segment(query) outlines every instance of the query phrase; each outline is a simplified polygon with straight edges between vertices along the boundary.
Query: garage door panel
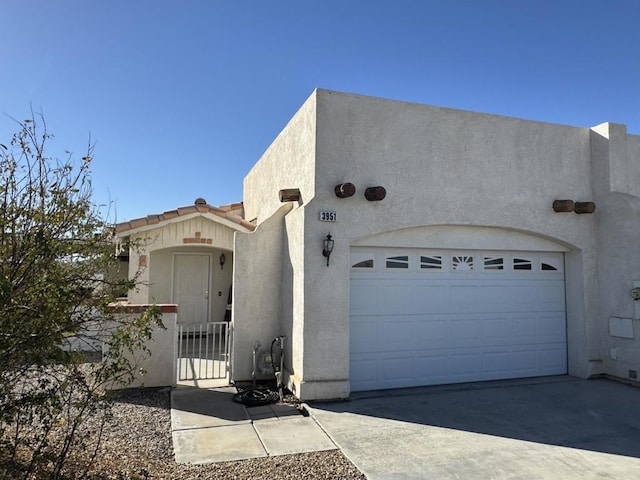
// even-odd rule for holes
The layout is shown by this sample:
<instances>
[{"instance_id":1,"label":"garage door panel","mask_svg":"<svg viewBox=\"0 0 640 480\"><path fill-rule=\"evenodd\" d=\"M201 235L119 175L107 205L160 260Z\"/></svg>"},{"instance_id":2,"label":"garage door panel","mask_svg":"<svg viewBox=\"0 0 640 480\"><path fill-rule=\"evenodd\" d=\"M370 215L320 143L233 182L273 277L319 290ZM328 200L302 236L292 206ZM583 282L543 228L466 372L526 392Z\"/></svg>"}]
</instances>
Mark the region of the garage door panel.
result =
<instances>
[{"instance_id":1,"label":"garage door panel","mask_svg":"<svg viewBox=\"0 0 640 480\"><path fill-rule=\"evenodd\" d=\"M509 308L526 309L535 308L540 302L540 301L536 292L536 288L528 284L521 284L515 285L506 286L506 291L508 292L509 300Z\"/></svg>"},{"instance_id":2,"label":"garage door panel","mask_svg":"<svg viewBox=\"0 0 640 480\"><path fill-rule=\"evenodd\" d=\"M476 353L465 349L464 353L457 353L451 354L449 360L450 374L454 377L458 377L466 375L473 375L474 379L481 370L480 365L478 362L478 357Z\"/></svg>"},{"instance_id":3,"label":"garage door panel","mask_svg":"<svg viewBox=\"0 0 640 480\"><path fill-rule=\"evenodd\" d=\"M522 377L531 376L535 376L535 372L539 371L539 353L537 349L533 348L534 349L521 349L523 350L514 349L511 354L510 361L512 366L511 368L516 375Z\"/></svg>"},{"instance_id":4,"label":"garage door panel","mask_svg":"<svg viewBox=\"0 0 640 480\"><path fill-rule=\"evenodd\" d=\"M562 313L552 313L554 314L540 315L539 320L539 331L541 340L550 342L555 340L556 341L566 342L566 338L565 315Z\"/></svg>"},{"instance_id":5,"label":"garage door panel","mask_svg":"<svg viewBox=\"0 0 640 480\"><path fill-rule=\"evenodd\" d=\"M422 355L416 355L415 365L416 371L416 375L423 379L427 379L430 381L436 381L445 379L448 373L449 368L448 365L448 354L444 351L440 351L440 353L435 352L428 355L420 354Z\"/></svg>"},{"instance_id":6,"label":"garage door panel","mask_svg":"<svg viewBox=\"0 0 640 480\"><path fill-rule=\"evenodd\" d=\"M483 371L491 375L508 376L510 367L509 366L512 355L510 351L506 351L494 351L486 352L483 356Z\"/></svg>"},{"instance_id":7,"label":"garage door panel","mask_svg":"<svg viewBox=\"0 0 640 480\"><path fill-rule=\"evenodd\" d=\"M449 329L449 322L438 315L432 316L423 315L415 318L415 341L423 348L431 348L450 344L451 335Z\"/></svg>"},{"instance_id":8,"label":"garage door panel","mask_svg":"<svg viewBox=\"0 0 640 480\"><path fill-rule=\"evenodd\" d=\"M412 355L408 354L400 356L396 354L392 356L384 356L378 363L377 367L379 374L379 379L384 383L391 386L401 385L411 383L412 378L414 377L413 372L414 359Z\"/></svg>"},{"instance_id":9,"label":"garage door panel","mask_svg":"<svg viewBox=\"0 0 640 480\"><path fill-rule=\"evenodd\" d=\"M513 324L515 319L508 318L488 317L482 323L482 334L485 339L498 339L511 338L514 334Z\"/></svg>"},{"instance_id":10,"label":"garage door panel","mask_svg":"<svg viewBox=\"0 0 640 480\"><path fill-rule=\"evenodd\" d=\"M496 308L499 308L510 304L511 297L508 290L503 283L492 285L481 285L477 288L479 289L483 304L492 305Z\"/></svg>"},{"instance_id":11,"label":"garage door panel","mask_svg":"<svg viewBox=\"0 0 640 480\"><path fill-rule=\"evenodd\" d=\"M413 348L412 344L416 342L415 331L415 323L410 318L406 320L400 318L384 317L378 324L380 342L378 351L383 352L389 351L394 352Z\"/></svg>"},{"instance_id":12,"label":"garage door panel","mask_svg":"<svg viewBox=\"0 0 640 480\"><path fill-rule=\"evenodd\" d=\"M432 282L425 282L423 281L414 286L413 304L409 306L411 314L422 314L426 312L435 313L444 313L449 311L451 301L449 289L445 286Z\"/></svg>"},{"instance_id":13,"label":"garage door panel","mask_svg":"<svg viewBox=\"0 0 640 480\"><path fill-rule=\"evenodd\" d=\"M379 285L362 283L352 284L350 294L350 309L352 314L360 312L368 312L376 309L377 307Z\"/></svg>"},{"instance_id":14,"label":"garage door panel","mask_svg":"<svg viewBox=\"0 0 640 480\"><path fill-rule=\"evenodd\" d=\"M537 337L540 329L538 325L537 317L529 315L514 315L512 319L512 331L513 337L520 338L533 338Z\"/></svg>"},{"instance_id":15,"label":"garage door panel","mask_svg":"<svg viewBox=\"0 0 640 480\"><path fill-rule=\"evenodd\" d=\"M424 348L430 345L439 345L443 342L449 343L449 337L448 322L442 320L409 317L406 321L398 317L382 316L361 316L352 318L350 341L350 347L351 353L375 352L391 352L401 350L411 350Z\"/></svg>"},{"instance_id":16,"label":"garage door panel","mask_svg":"<svg viewBox=\"0 0 640 480\"><path fill-rule=\"evenodd\" d=\"M350 364L350 375L353 379L352 386L354 390L362 389L381 388L375 386L379 384L379 377L377 369L378 357L377 355L369 357L357 354L352 357Z\"/></svg>"},{"instance_id":17,"label":"garage door panel","mask_svg":"<svg viewBox=\"0 0 640 480\"><path fill-rule=\"evenodd\" d=\"M420 314L425 311L434 312L447 312L450 304L449 296L450 294L449 289L441 285L435 285L431 282L427 282L421 281L409 283L394 281L381 282L381 288L377 293L379 301L376 310L377 313L394 313L401 312L404 314Z\"/></svg>"},{"instance_id":18,"label":"garage door panel","mask_svg":"<svg viewBox=\"0 0 640 480\"><path fill-rule=\"evenodd\" d=\"M378 291L380 302L380 313L385 313L401 311L406 311L405 309L410 308L414 303L414 299L416 295L416 289L408 285L400 285L393 283L388 283Z\"/></svg>"},{"instance_id":19,"label":"garage door panel","mask_svg":"<svg viewBox=\"0 0 640 480\"><path fill-rule=\"evenodd\" d=\"M564 337L564 314L559 314L547 315L538 313L528 314L503 314L504 316L497 319L487 320L485 324L490 326L490 331L487 336L491 334L492 338L501 339L506 339L511 345L548 343L550 341L561 341Z\"/></svg>"},{"instance_id":20,"label":"garage door panel","mask_svg":"<svg viewBox=\"0 0 640 480\"><path fill-rule=\"evenodd\" d=\"M456 347L475 344L481 336L481 324L473 318L467 317L459 318L461 317L451 317L448 322L451 333L451 346Z\"/></svg>"},{"instance_id":21,"label":"garage door panel","mask_svg":"<svg viewBox=\"0 0 640 480\"><path fill-rule=\"evenodd\" d=\"M376 324L370 321L367 321L367 317L360 317L356 320L352 318L350 328L350 347L351 355L366 352L377 351L378 343L378 328Z\"/></svg>"},{"instance_id":22,"label":"garage door panel","mask_svg":"<svg viewBox=\"0 0 640 480\"><path fill-rule=\"evenodd\" d=\"M561 255L546 260L554 262L555 271L541 271L540 254L517 254L530 260L531 269L522 271L508 270L513 264L505 260L503 271L482 270L481 262L475 265L475 270L458 271L445 268L425 272L419 269L387 270L353 274L351 282L351 369L350 374L352 391L547 375L566 373L566 318ZM493 253L492 257L514 258L511 254ZM442 253L438 252L442 259L453 258Z\"/></svg>"},{"instance_id":23,"label":"garage door panel","mask_svg":"<svg viewBox=\"0 0 640 480\"><path fill-rule=\"evenodd\" d=\"M564 281L558 281L543 283L533 280L531 281L522 281L514 282L503 287L508 300L505 305L512 310L529 311L564 310Z\"/></svg>"},{"instance_id":24,"label":"garage door panel","mask_svg":"<svg viewBox=\"0 0 640 480\"><path fill-rule=\"evenodd\" d=\"M535 311L543 313L550 312L561 312L564 316L565 312L565 308L564 303L559 305L557 302L547 301L541 300L536 309L531 311Z\"/></svg>"},{"instance_id":25,"label":"garage door panel","mask_svg":"<svg viewBox=\"0 0 640 480\"><path fill-rule=\"evenodd\" d=\"M542 285L537 287L537 299L543 308L548 309L564 310L565 306L565 300L564 287L563 283L555 282L549 285Z\"/></svg>"},{"instance_id":26,"label":"garage door panel","mask_svg":"<svg viewBox=\"0 0 640 480\"><path fill-rule=\"evenodd\" d=\"M482 297L482 293L477 284L470 284L466 285L451 285L449 290L450 306L459 312L475 311L479 302Z\"/></svg>"},{"instance_id":27,"label":"garage door panel","mask_svg":"<svg viewBox=\"0 0 640 480\"><path fill-rule=\"evenodd\" d=\"M563 344L559 344L555 347L540 348L539 353L539 365L543 370L551 372L550 374L563 373L566 369L566 352Z\"/></svg>"},{"instance_id":28,"label":"garage door panel","mask_svg":"<svg viewBox=\"0 0 640 480\"><path fill-rule=\"evenodd\" d=\"M396 388L423 385L506 379L511 378L561 374L565 372L566 366L561 363L550 361L558 351L532 349L523 351L505 351L454 353L450 352L427 356L411 355L353 361L351 374L358 380L352 383L353 391L383 388ZM558 355L555 360L560 360Z\"/></svg>"},{"instance_id":29,"label":"garage door panel","mask_svg":"<svg viewBox=\"0 0 640 480\"><path fill-rule=\"evenodd\" d=\"M542 314L491 314L478 315L467 314L445 315L385 315L351 316L351 352L376 351L384 352L410 349L421 349L435 347L446 347L459 348L463 347L543 344L565 340L564 315L560 313Z\"/></svg>"}]
</instances>

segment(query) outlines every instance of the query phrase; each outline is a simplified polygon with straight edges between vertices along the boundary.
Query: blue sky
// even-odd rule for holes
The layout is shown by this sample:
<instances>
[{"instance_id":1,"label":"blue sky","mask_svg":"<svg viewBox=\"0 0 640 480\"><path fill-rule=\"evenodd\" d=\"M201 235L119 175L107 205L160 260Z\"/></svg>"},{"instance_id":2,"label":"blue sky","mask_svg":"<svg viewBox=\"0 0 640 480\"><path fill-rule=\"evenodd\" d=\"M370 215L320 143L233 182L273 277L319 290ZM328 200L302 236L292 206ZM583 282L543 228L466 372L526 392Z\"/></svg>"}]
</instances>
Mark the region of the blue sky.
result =
<instances>
[{"instance_id":1,"label":"blue sky","mask_svg":"<svg viewBox=\"0 0 640 480\"><path fill-rule=\"evenodd\" d=\"M17 128L8 117L27 118L31 107L44 113L50 131L56 135L52 153L72 150L79 161L90 135L95 144L93 171L94 199L101 204L112 202L111 217L121 221L190 204L200 195L216 206L242 200L242 179L294 113L316 87L448 107L586 127L609 121L628 125L628 132L640 135L640 0L341 0L306 1L302 0L83 0L0 0L0 114L0 144Z\"/></svg>"}]
</instances>

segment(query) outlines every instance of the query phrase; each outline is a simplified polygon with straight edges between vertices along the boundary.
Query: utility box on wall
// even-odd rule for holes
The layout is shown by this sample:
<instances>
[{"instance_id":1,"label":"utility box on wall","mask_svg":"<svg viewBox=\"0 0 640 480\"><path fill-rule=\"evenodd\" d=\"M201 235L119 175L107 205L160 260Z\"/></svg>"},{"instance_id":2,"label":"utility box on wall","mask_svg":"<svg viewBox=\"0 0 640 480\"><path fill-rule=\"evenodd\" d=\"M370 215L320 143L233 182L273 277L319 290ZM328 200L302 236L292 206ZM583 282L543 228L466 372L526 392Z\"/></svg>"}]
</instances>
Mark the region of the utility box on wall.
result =
<instances>
[{"instance_id":1,"label":"utility box on wall","mask_svg":"<svg viewBox=\"0 0 640 480\"><path fill-rule=\"evenodd\" d=\"M633 322L631 318L609 317L609 332L610 336L623 338L634 339Z\"/></svg>"}]
</instances>

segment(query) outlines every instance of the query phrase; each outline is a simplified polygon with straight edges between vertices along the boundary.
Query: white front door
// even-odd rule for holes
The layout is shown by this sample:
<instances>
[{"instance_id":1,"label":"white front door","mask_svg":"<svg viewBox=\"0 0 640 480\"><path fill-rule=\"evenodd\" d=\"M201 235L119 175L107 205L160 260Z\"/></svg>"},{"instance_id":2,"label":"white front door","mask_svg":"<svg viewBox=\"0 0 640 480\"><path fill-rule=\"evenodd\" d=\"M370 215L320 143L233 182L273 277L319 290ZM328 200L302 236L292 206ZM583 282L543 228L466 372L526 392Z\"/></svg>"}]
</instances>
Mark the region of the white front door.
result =
<instances>
[{"instance_id":1,"label":"white front door","mask_svg":"<svg viewBox=\"0 0 640 480\"><path fill-rule=\"evenodd\" d=\"M210 291L211 255L207 254L177 253L174 257L173 292L173 303L178 304L178 320L183 323L193 324L206 323L209 319Z\"/></svg>"}]
</instances>

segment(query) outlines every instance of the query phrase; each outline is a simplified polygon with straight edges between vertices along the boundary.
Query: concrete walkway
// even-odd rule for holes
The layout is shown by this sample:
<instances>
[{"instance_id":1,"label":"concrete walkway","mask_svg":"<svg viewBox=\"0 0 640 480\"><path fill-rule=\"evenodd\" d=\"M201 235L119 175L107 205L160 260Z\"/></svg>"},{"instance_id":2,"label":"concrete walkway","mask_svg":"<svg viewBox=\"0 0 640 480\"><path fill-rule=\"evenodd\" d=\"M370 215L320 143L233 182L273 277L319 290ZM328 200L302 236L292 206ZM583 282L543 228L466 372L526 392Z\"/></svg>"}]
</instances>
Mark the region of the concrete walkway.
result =
<instances>
[{"instance_id":1,"label":"concrete walkway","mask_svg":"<svg viewBox=\"0 0 640 480\"><path fill-rule=\"evenodd\" d=\"M586 480L607 478L623 480L640 480L640 389L606 380L583 380L564 376L533 379L357 393L348 401L310 404L306 406L311 415L303 416L295 407L275 405L250 408L232 402L234 387L205 388L179 387L172 391L172 430L176 462L182 463L210 463L339 448L370 480L417 479L501 479L518 480L541 479Z\"/></svg>"},{"instance_id":2,"label":"concrete walkway","mask_svg":"<svg viewBox=\"0 0 640 480\"><path fill-rule=\"evenodd\" d=\"M640 480L640 389L606 380L582 380L564 376L535 379L359 393L353 394L349 402L312 403L308 410L345 454L370 480L417 479L510 479L547 479L580 480L601 479Z\"/></svg>"},{"instance_id":3,"label":"concrete walkway","mask_svg":"<svg viewBox=\"0 0 640 480\"><path fill-rule=\"evenodd\" d=\"M232 461L260 457L337 449L335 445L312 417L302 415L298 409L292 406L274 405L248 408L241 404L233 402L232 398L236 391L235 387L195 388L180 386L171 392L172 435L176 462L198 464Z\"/></svg>"}]
</instances>

